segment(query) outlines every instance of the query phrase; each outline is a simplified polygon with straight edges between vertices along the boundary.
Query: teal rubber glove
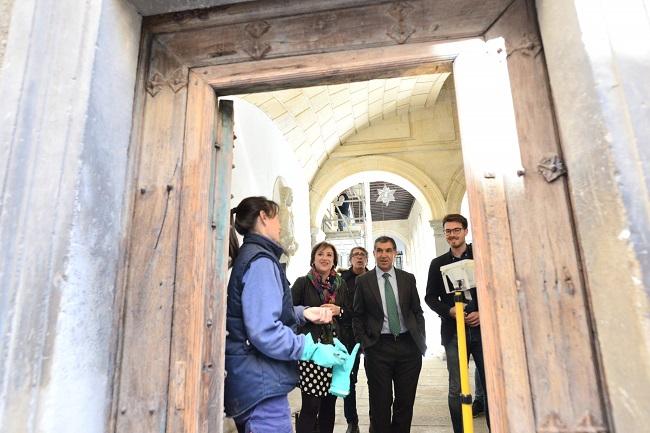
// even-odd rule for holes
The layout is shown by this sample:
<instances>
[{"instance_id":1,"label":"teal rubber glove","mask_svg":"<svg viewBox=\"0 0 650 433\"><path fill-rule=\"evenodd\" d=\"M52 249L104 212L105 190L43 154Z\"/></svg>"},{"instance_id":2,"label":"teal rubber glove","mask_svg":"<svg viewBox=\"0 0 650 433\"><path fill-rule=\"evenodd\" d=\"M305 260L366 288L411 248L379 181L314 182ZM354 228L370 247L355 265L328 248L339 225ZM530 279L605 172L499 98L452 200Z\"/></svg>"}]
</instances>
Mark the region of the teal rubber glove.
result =
<instances>
[{"instance_id":1,"label":"teal rubber glove","mask_svg":"<svg viewBox=\"0 0 650 433\"><path fill-rule=\"evenodd\" d=\"M360 343L357 343L345 362L341 365L335 365L333 368L333 375L331 384L329 389L329 393L338 397L344 398L349 394L350 388L350 377L352 369L353 368L357 353L360 347ZM335 346L343 350L347 353L345 346L337 339L334 339Z\"/></svg>"},{"instance_id":2,"label":"teal rubber glove","mask_svg":"<svg viewBox=\"0 0 650 433\"><path fill-rule=\"evenodd\" d=\"M310 333L305 335L305 345L300 360L305 361L310 361L320 366L329 368L342 365L347 359L349 355L345 349L341 350L340 347L333 345L319 343L315 343Z\"/></svg>"}]
</instances>

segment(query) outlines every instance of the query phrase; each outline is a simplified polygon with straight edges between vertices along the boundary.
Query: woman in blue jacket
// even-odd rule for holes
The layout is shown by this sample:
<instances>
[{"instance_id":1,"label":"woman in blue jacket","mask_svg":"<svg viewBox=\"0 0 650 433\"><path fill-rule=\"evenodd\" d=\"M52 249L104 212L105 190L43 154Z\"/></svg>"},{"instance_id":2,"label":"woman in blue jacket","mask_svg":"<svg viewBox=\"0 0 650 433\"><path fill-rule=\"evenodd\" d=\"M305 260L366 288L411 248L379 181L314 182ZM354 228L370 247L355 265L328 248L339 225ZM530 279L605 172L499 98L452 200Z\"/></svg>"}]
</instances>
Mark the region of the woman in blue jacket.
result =
<instances>
[{"instance_id":1,"label":"woman in blue jacket","mask_svg":"<svg viewBox=\"0 0 650 433\"><path fill-rule=\"evenodd\" d=\"M295 333L296 326L308 320L314 323L329 323L332 319L331 311L321 307L307 308L300 306L294 307L288 281L278 260L283 251L279 244L280 226L277 204L263 197L247 197L233 211L236 217L234 223L236 231L245 237L243 243L233 260L233 268L228 285L226 354L225 409L227 415L233 417L240 433L292 433L290 409L287 395L297 384L297 360L309 360L327 368L343 364L348 355L337 346L315 343L310 335L299 335Z\"/></svg>"}]
</instances>

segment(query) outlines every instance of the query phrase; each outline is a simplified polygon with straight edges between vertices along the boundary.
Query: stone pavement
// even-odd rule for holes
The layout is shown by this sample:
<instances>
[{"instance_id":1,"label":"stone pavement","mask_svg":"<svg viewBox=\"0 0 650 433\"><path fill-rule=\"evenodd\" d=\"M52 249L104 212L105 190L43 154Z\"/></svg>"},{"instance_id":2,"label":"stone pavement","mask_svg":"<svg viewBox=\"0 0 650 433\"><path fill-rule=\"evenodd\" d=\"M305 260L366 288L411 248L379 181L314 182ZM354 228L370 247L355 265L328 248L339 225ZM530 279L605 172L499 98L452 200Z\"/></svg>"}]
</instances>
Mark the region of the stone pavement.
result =
<instances>
[{"instance_id":1,"label":"stone pavement","mask_svg":"<svg viewBox=\"0 0 650 433\"><path fill-rule=\"evenodd\" d=\"M411 433L452 433L447 403L447 371L445 361L438 357L424 358L417 391ZM363 367L363 359L362 359L357 386L357 405L360 421L360 429L362 433L367 433L369 424L368 415L368 397L367 384ZM336 421L334 433L345 433L347 426L343 413L343 400L338 398L337 403ZM474 433L488 433L484 415L474 419ZM300 406L300 391L296 388L289 396L292 412L299 410ZM474 378L472 362L470 377ZM474 389L473 379L471 388Z\"/></svg>"}]
</instances>

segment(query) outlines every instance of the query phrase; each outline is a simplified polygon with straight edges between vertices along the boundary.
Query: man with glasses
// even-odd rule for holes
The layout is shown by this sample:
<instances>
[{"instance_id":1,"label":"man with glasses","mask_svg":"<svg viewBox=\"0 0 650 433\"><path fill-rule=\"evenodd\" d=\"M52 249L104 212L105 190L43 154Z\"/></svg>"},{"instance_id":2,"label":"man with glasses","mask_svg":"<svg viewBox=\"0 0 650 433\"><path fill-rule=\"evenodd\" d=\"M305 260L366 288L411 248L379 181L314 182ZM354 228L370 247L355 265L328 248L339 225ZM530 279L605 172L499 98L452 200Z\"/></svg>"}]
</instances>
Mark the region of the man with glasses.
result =
<instances>
[{"instance_id":1,"label":"man with glasses","mask_svg":"<svg viewBox=\"0 0 650 433\"><path fill-rule=\"evenodd\" d=\"M458 343L456 327L454 295L446 293L442 275L440 267L465 259L473 259L472 245L465 242L468 226L467 219L459 214L448 214L443 219L443 227L446 240L450 246L450 250L432 261L429 270L425 300L428 306L441 317L441 342L445 349L449 380L448 402L454 433L463 433L460 391L460 377L458 353ZM480 319L476 288L470 289L471 301L467 301L464 309L468 354L472 355L478 371L482 387L485 391L485 379L480 327ZM484 403L487 424L489 429L489 416L486 395Z\"/></svg>"},{"instance_id":2,"label":"man with glasses","mask_svg":"<svg viewBox=\"0 0 650 433\"><path fill-rule=\"evenodd\" d=\"M356 278L354 302L353 327L356 339L361 343L364 350L364 364L368 384L369 400L370 428L373 433L409 433L413 414L413 407L423 356L426 350L425 327L424 319L414 275L393 267L397 251L395 240L386 236L380 236L375 240L373 252L377 266L372 270Z\"/></svg>"},{"instance_id":3,"label":"man with glasses","mask_svg":"<svg viewBox=\"0 0 650 433\"><path fill-rule=\"evenodd\" d=\"M368 254L365 248L358 246L350 250L350 268L341 273L341 277L345 280L347 287L343 309L343 313L339 319L340 333L340 339L350 352L356 343L353 333L351 314L347 314L346 310L351 313L353 305L356 278L361 275L367 273ZM357 354L351 374L350 383L350 390L348 395L344 400L344 413L348 426L346 433L359 433L358 421L358 415L356 405L356 388L357 376L359 367L360 351Z\"/></svg>"}]
</instances>

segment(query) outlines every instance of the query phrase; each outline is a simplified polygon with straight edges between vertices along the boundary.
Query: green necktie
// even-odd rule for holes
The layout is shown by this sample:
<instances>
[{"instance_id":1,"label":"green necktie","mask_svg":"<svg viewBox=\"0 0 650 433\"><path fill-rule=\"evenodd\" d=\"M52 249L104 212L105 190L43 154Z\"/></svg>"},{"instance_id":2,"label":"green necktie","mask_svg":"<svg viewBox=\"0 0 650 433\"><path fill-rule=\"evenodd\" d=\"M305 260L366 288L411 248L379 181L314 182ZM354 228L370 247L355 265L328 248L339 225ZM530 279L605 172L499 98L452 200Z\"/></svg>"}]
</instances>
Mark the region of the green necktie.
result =
<instances>
[{"instance_id":1,"label":"green necktie","mask_svg":"<svg viewBox=\"0 0 650 433\"><path fill-rule=\"evenodd\" d=\"M384 273L383 276L385 280L384 286L386 306L387 310L389 329L394 336L398 336L400 333L400 326L397 302L394 294L392 286L389 279L390 275L389 273Z\"/></svg>"}]
</instances>

